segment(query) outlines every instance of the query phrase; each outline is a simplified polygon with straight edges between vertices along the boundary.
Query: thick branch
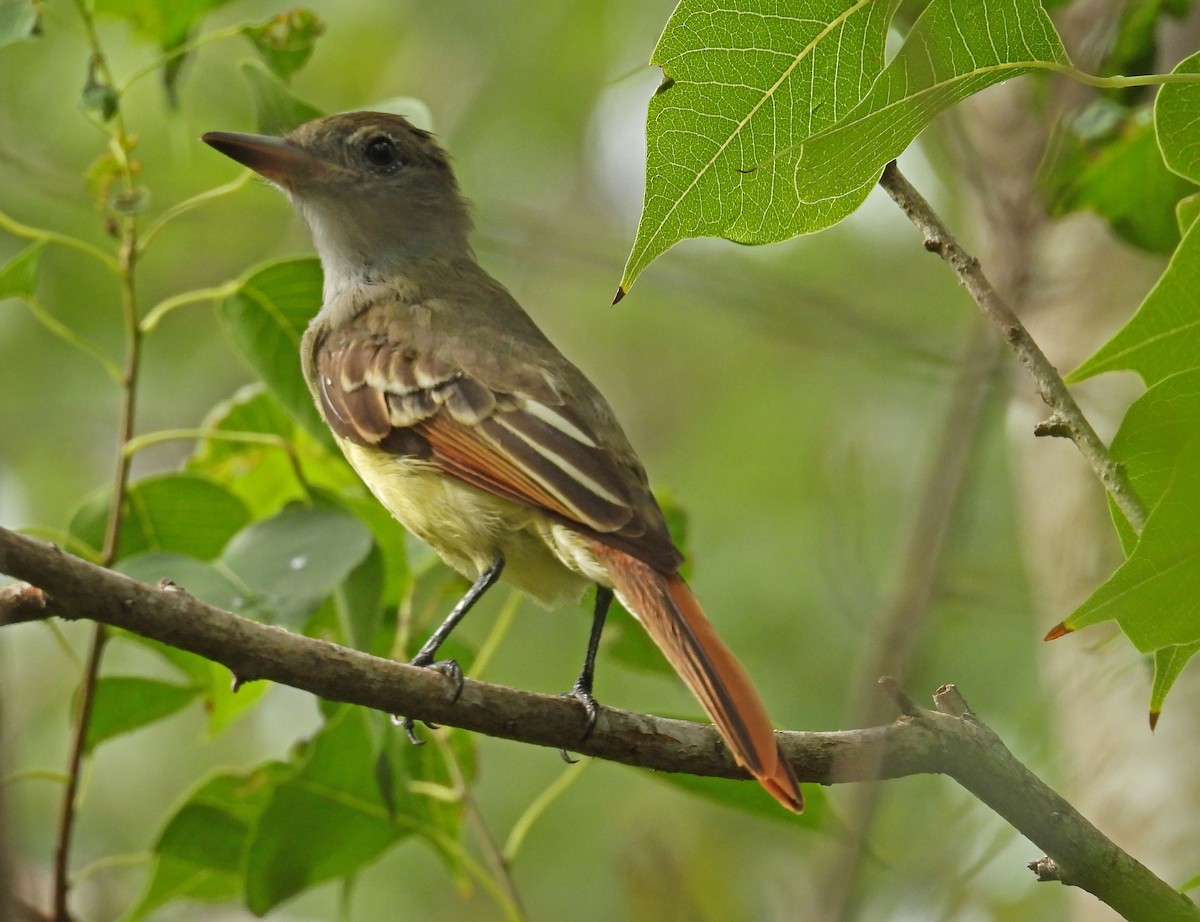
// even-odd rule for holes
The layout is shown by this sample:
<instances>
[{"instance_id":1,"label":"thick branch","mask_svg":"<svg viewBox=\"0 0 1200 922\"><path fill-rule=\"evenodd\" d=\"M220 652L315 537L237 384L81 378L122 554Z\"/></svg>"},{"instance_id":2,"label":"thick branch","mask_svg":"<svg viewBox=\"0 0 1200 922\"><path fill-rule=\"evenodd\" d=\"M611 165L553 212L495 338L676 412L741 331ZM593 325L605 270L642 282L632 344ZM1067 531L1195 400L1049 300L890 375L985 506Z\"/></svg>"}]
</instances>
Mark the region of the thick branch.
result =
<instances>
[{"instance_id":1,"label":"thick branch","mask_svg":"<svg viewBox=\"0 0 1200 922\"><path fill-rule=\"evenodd\" d=\"M69 618L90 618L196 653L227 666L239 682L268 678L325 697L532 744L574 750L591 756L657 770L744 779L712 727L603 707L592 738L579 744L586 717L576 701L467 680L458 701L453 703L443 675L250 621L211 607L178 589L150 587L67 554L57 548L0 528L0 572L31 583L45 591L45 610ZM1112 843L1018 761L993 732L973 716L951 686L938 693L938 712L915 708L892 683L888 692L904 702L905 715L888 726L833 732L780 732L782 747L802 781L827 784L884 779L923 773L944 773L956 779L1040 847L1058 865L1062 880L1091 891L1131 920L1200 920L1200 910ZM0 595L0 624L17 610L29 618L37 609L26 600L19 606L7 605ZM27 590L16 590L7 595L26 599Z\"/></svg>"},{"instance_id":2,"label":"thick branch","mask_svg":"<svg viewBox=\"0 0 1200 922\"><path fill-rule=\"evenodd\" d=\"M979 261L964 250L921 194L906 180L893 160L885 169L879 183L923 235L925 249L938 254L949 266L988 320L995 324L1033 379L1043 400L1053 411L1053 434L1064 434L1072 439L1131 526L1140 534L1147 516L1146 508L1130 482L1123 466L1114 460L1074 399L1062 378L1006 302L1002 299L980 267Z\"/></svg>"}]
</instances>

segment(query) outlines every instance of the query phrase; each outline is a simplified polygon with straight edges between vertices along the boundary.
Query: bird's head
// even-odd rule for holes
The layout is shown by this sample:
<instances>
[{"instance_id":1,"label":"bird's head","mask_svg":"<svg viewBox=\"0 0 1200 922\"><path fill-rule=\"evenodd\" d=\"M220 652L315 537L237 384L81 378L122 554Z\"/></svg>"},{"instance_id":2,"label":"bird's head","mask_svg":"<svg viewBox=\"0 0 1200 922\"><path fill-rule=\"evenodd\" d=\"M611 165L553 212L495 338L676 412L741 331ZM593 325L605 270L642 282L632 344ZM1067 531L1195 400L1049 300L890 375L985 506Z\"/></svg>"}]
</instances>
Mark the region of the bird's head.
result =
<instances>
[{"instance_id":1,"label":"bird's head","mask_svg":"<svg viewBox=\"0 0 1200 922\"><path fill-rule=\"evenodd\" d=\"M445 152L430 133L417 128L401 116L374 112L352 112L312 120L281 137L221 132L206 133L202 139L215 149L254 170L284 191L309 225L327 273L361 275L387 271L390 263L431 256L453 256L469 252L467 238L471 221Z\"/></svg>"}]
</instances>

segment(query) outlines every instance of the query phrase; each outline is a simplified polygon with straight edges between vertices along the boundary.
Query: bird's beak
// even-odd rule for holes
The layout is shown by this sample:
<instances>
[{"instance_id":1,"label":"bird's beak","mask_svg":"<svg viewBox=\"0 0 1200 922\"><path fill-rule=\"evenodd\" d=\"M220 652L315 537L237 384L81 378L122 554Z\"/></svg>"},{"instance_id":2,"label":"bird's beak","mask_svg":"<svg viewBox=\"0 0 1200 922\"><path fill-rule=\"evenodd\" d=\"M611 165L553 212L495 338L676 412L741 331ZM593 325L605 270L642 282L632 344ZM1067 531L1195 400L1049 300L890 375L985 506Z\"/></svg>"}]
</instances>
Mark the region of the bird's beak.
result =
<instances>
[{"instance_id":1,"label":"bird's beak","mask_svg":"<svg viewBox=\"0 0 1200 922\"><path fill-rule=\"evenodd\" d=\"M296 182L317 177L328 171L328 165L299 146L283 138L242 133L220 132L208 132L200 139L220 152L246 166L273 182L286 187L292 187Z\"/></svg>"}]
</instances>

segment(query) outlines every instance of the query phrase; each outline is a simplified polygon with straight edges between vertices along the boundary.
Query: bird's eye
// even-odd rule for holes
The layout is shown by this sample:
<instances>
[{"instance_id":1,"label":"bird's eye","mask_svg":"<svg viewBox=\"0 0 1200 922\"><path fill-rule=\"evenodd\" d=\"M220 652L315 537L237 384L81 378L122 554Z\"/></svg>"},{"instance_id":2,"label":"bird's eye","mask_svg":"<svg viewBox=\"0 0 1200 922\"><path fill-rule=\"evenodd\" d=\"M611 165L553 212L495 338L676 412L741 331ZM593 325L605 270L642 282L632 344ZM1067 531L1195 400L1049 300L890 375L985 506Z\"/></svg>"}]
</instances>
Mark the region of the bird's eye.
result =
<instances>
[{"instance_id":1,"label":"bird's eye","mask_svg":"<svg viewBox=\"0 0 1200 922\"><path fill-rule=\"evenodd\" d=\"M377 135L368 140L363 150L366 160L376 167L382 168L394 166L400 159L394 142L385 135Z\"/></svg>"}]
</instances>

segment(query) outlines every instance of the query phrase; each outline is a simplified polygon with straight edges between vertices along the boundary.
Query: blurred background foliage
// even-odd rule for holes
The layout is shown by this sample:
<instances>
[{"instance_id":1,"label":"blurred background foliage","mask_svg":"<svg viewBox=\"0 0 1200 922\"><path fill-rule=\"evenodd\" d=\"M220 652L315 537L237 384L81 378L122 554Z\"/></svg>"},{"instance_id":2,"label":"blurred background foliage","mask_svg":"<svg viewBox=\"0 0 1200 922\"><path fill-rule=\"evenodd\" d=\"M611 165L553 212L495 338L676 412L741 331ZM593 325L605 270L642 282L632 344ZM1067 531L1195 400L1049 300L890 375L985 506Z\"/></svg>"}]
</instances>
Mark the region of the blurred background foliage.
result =
<instances>
[{"instance_id":1,"label":"blurred background foliage","mask_svg":"<svg viewBox=\"0 0 1200 922\"><path fill-rule=\"evenodd\" d=\"M644 64L674 4L668 0L608 0L604 3L314 0L327 30L291 87L324 112L362 108L399 95L423 101L475 207L478 256L610 399L657 486L686 512L693 584L723 636L742 658L781 728L834 729L854 724L875 692L873 623L904 589L913 535L965 357L977 356L975 310L895 208L877 192L853 218L825 233L758 250L710 240L684 242L651 266L621 305L610 307L642 204L645 106L661 75ZM829 873L847 791L833 790L818 829L729 810L631 768L590 762L529 831L512 875L530 917L694 919L806 918ZM1053 783L1059 772L1034 654L1048 624L1035 619L1023 571L1004 425L1003 370L993 370L946 544L903 682L917 698L952 680L1020 757ZM173 804L209 770L281 758L320 723L317 701L287 688L270 688L259 708L213 737L198 706L104 745L88 764L73 867L87 870L75 894L84 919L114 919L134 901L149 872L148 852ZM1022 862L1037 855L1003 822L944 779L913 777L881 786L869 853L855 873L855 919L1051 919L1063 909L1059 888L1033 887ZM50 336L17 301L0 302L0 523L63 530L85 497L110 480L118 393L101 369ZM104 220L83 183L104 139L78 112L89 57L70 3L47 2L42 36L0 50L0 209L19 220L106 244ZM6 629L0 637L1 733L8 836L20 885L38 898L45 893L60 787L51 777L66 762L71 706L89 626L66 624L63 645L41 624ZM237 175L230 163L197 141L205 130L256 130L253 102L239 67L253 51L234 38L188 56L169 97L157 79L141 80L123 103L154 213ZM143 306L187 288L221 285L262 260L311 252L306 231L278 193L258 182L170 224L147 252L138 281ZM174 311L147 340L138 431L192 426L253 378L204 304ZM272 918L499 918L489 896L454 876L427 845L408 839L345 885L325 885L274 910ZM524 603L488 671L489 680L553 693L570 685L587 639L584 609L548 613ZM473 796L489 833L500 839L565 768L553 752L479 738ZM62 322L119 356L118 296L107 275L53 246L44 251L38 294ZM679 682L622 666L601 652L598 699L663 715L697 713ZM969 242L973 233L941 130L904 157L907 173ZM102 36L118 79L155 58L156 50L123 21L101 17ZM280 13L274 0L234 0L205 17L205 31ZM163 674L159 661L129 643L111 648L105 672ZM189 447L170 443L137 456L135 477L180 467ZM465 643L481 646L507 597L499 591L461 628ZM163 919L249 918L244 908L178 903L158 912ZM22 242L0 234L0 264L21 250Z\"/></svg>"}]
</instances>

